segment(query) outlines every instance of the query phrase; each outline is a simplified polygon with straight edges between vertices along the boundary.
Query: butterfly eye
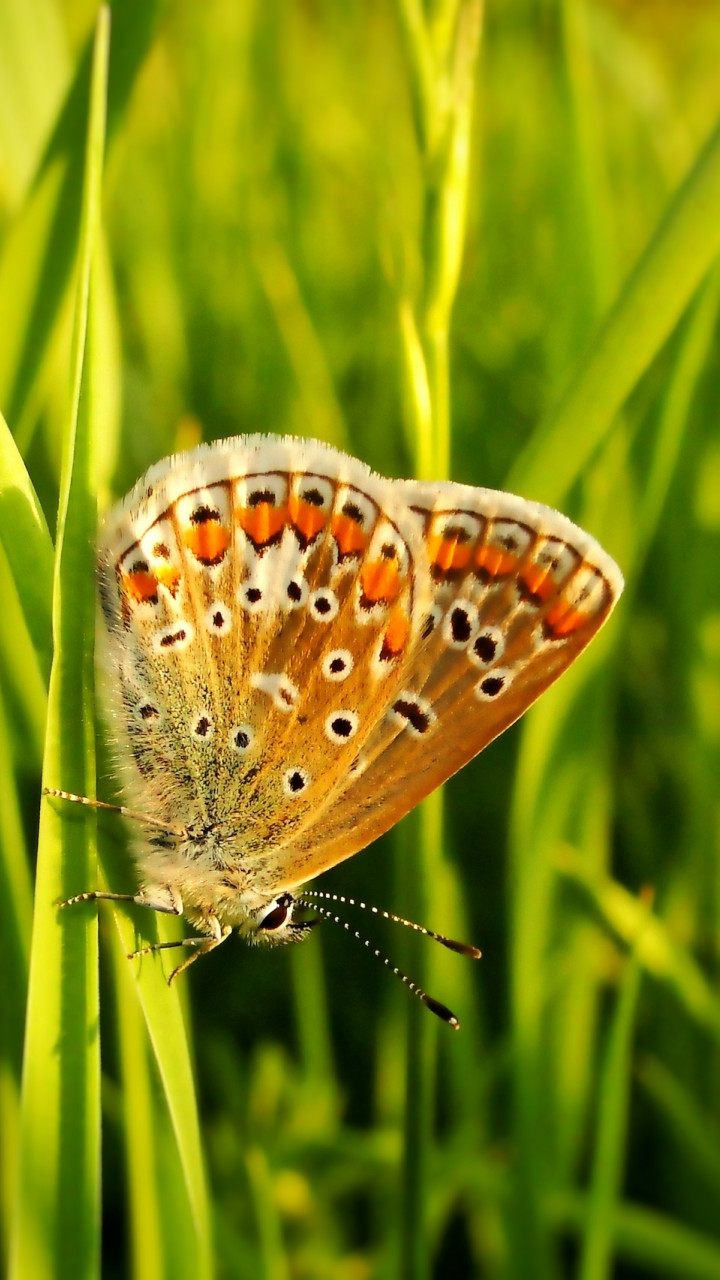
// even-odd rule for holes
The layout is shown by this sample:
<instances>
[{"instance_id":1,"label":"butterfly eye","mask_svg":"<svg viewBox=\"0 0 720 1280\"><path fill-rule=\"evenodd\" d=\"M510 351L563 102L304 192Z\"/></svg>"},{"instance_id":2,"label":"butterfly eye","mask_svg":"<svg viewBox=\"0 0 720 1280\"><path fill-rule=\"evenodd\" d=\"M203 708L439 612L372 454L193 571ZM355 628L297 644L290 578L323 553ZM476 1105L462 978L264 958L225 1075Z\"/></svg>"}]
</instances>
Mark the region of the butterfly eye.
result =
<instances>
[{"instance_id":1,"label":"butterfly eye","mask_svg":"<svg viewBox=\"0 0 720 1280\"><path fill-rule=\"evenodd\" d=\"M273 931L283 926L288 918L288 909L287 905L276 905L262 920L258 926L264 930Z\"/></svg>"}]
</instances>

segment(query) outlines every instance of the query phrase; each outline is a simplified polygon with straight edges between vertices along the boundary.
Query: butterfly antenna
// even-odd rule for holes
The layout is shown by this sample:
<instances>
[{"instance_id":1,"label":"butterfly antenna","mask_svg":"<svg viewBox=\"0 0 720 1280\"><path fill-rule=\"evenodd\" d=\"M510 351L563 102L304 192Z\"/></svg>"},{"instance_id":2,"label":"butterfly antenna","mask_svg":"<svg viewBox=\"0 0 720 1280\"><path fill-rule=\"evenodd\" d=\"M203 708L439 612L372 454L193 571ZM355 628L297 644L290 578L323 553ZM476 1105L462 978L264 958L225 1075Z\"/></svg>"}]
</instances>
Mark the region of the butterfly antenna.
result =
<instances>
[{"instance_id":1,"label":"butterfly antenna","mask_svg":"<svg viewBox=\"0 0 720 1280\"><path fill-rule=\"evenodd\" d=\"M479 959L482 953L477 947L451 939L416 923L365 902L341 895L315 890L305 890L302 896L306 898L318 898L366 910L377 915L420 933L439 943L449 949L470 958Z\"/></svg>"},{"instance_id":2,"label":"butterfly antenna","mask_svg":"<svg viewBox=\"0 0 720 1280\"><path fill-rule=\"evenodd\" d=\"M373 948L373 954L419 999L435 1014L455 1030L459 1030L460 1025L459 1021L449 1008L429 995L398 968L391 964L390 960L378 948ZM324 918L340 926L359 941L367 948L371 949L371 942L330 910L314 902L307 901L305 897L297 898L298 902L316 911Z\"/></svg>"}]
</instances>

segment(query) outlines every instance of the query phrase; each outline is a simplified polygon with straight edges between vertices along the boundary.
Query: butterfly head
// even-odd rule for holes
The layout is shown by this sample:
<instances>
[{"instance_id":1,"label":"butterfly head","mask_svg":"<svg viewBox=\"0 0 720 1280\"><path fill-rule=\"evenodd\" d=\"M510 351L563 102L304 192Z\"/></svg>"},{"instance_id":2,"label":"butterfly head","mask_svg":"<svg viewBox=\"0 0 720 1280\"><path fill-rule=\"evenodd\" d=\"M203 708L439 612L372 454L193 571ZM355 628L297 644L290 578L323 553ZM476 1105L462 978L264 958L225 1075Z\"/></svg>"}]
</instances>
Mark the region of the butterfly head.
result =
<instances>
[{"instance_id":1,"label":"butterfly head","mask_svg":"<svg viewBox=\"0 0 720 1280\"><path fill-rule=\"evenodd\" d=\"M248 910L245 919L239 927L239 931L244 940L252 944L267 946L273 946L302 940L317 921L298 921L293 918L294 910L299 904L290 892L284 892L256 907Z\"/></svg>"}]
</instances>

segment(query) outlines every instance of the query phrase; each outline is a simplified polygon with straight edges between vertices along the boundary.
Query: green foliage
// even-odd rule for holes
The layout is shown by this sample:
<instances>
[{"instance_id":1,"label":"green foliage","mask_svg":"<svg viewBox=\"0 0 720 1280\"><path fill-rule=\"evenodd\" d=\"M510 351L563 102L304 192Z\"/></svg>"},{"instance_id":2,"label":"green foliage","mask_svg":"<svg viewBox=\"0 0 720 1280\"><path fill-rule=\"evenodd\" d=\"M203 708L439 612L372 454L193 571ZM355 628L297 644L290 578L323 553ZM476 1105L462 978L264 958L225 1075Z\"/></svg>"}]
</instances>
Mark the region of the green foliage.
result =
<instances>
[{"instance_id":1,"label":"green foliage","mask_svg":"<svg viewBox=\"0 0 720 1280\"><path fill-rule=\"evenodd\" d=\"M715 5L626 6L610 0L488 3L482 34L476 0L320 1L314 5L130 0L99 19L80 0L8 0L0 12L0 410L0 717L0 1256L16 1280L69 1276L330 1278L487 1276L503 1280L720 1277L720 1039L717 779L720 737L720 444L717 437L720 210L720 22ZM624 567L629 588L608 629L530 715L390 836L328 877L327 885L479 942L485 955L478 966L367 924L393 959L459 1013L459 1036L438 1024L337 931L320 930L294 954L260 954L229 944L168 990L160 960L126 961L145 937L171 939L178 923L102 907L86 907L58 914L55 900L102 880L124 890L133 873L114 818L42 801L38 855L33 858L41 781L112 800L117 788L102 740L93 747L93 532L96 510L171 450L239 430L311 434L350 448L380 470L506 487L557 504L597 535ZM107 131L102 219L100 193L105 103Z\"/></svg>"}]
</instances>

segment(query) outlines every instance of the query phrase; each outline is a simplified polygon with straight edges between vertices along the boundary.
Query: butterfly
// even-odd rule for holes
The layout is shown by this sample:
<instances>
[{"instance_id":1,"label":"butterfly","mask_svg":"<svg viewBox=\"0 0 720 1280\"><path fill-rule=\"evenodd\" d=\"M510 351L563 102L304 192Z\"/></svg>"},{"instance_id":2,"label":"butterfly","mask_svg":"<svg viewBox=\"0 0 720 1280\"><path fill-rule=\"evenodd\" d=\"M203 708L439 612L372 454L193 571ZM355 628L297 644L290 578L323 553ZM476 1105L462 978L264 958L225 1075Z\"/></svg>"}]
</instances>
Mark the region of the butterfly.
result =
<instances>
[{"instance_id":1,"label":"butterfly","mask_svg":"<svg viewBox=\"0 0 720 1280\"><path fill-rule=\"evenodd\" d=\"M99 540L99 590L103 616L98 663L104 700L136 829L135 854L142 887L134 900L158 911L186 915L201 936L185 940L197 953L217 947L234 929L251 942L279 943L300 939L312 923L294 918L302 886L371 843L517 719L574 660L604 623L623 589L621 571L592 537L547 507L505 493L457 484L384 479L354 457L312 440L258 434L222 440L158 462L105 518Z\"/></svg>"}]
</instances>

